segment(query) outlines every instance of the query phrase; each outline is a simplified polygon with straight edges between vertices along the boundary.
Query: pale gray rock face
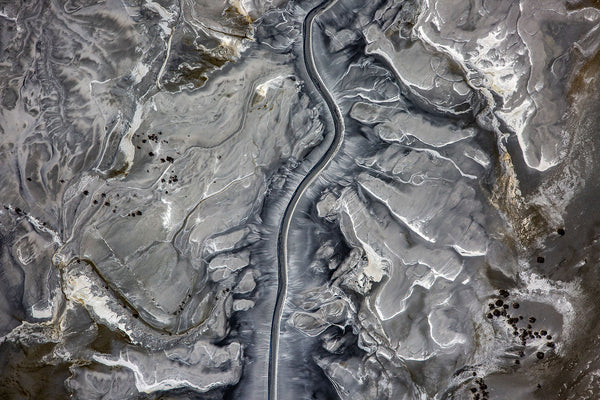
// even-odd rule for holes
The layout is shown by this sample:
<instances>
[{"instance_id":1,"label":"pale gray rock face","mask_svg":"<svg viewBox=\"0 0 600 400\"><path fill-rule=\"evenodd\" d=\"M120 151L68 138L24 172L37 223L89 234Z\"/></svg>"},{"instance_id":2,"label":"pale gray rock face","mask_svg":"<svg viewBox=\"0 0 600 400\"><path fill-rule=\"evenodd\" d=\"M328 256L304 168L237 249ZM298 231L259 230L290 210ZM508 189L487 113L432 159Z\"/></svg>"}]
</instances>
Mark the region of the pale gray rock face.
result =
<instances>
[{"instance_id":1,"label":"pale gray rock face","mask_svg":"<svg viewBox=\"0 0 600 400\"><path fill-rule=\"evenodd\" d=\"M598 212L598 140L600 8L591 1L328 0L74 1L0 2L0 396L9 399L505 399L576 399L600 397L598 343Z\"/></svg>"}]
</instances>

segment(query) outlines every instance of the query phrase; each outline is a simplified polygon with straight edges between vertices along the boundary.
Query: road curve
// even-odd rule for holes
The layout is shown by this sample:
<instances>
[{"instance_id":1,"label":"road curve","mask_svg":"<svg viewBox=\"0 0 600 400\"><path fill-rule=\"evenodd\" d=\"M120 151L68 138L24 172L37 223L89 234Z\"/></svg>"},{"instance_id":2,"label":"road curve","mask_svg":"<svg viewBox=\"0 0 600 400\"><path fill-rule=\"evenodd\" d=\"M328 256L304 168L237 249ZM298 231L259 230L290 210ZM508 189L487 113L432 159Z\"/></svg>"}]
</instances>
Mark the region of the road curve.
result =
<instances>
[{"instance_id":1,"label":"road curve","mask_svg":"<svg viewBox=\"0 0 600 400\"><path fill-rule=\"evenodd\" d=\"M304 60L309 77L326 104L334 122L334 130L332 142L328 149L303 179L294 192L285 210L279 230L277 247L278 257L278 285L276 302L272 320L268 378L268 400L278 400L277 385L280 327L281 325L281 317L287 294L288 279L287 274L287 246L290 223L299 202L309 186L314 182L319 175L329 164L340 148L342 143L345 129L342 115L331 94L326 87L315 65L312 48L313 23L314 19L334 5L338 0L325 0L308 13L303 24L303 44Z\"/></svg>"}]
</instances>

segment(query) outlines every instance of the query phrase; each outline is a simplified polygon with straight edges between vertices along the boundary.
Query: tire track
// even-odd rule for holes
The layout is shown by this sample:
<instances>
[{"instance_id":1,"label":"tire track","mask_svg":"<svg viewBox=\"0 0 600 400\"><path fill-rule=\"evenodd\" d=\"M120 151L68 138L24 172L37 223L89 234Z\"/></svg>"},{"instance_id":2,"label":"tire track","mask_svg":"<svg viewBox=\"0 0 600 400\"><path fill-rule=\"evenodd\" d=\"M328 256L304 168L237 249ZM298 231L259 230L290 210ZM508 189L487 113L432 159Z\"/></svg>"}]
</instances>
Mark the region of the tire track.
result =
<instances>
[{"instance_id":1,"label":"tire track","mask_svg":"<svg viewBox=\"0 0 600 400\"><path fill-rule=\"evenodd\" d=\"M312 47L313 23L315 19L334 5L338 0L325 0L308 13L303 24L303 51L305 65L310 79L326 104L334 123L334 132L331 144L323 155L301 182L294 192L285 210L279 230L277 247L278 257L278 285L276 302L272 320L268 378L268 400L278 400L277 385L278 379L279 341L281 322L281 317L287 294L288 279L287 274L287 247L290 224L298 204L300 200L306 191L328 165L338 152L342 143L345 129L342 115L330 92L325 85L315 65Z\"/></svg>"}]
</instances>

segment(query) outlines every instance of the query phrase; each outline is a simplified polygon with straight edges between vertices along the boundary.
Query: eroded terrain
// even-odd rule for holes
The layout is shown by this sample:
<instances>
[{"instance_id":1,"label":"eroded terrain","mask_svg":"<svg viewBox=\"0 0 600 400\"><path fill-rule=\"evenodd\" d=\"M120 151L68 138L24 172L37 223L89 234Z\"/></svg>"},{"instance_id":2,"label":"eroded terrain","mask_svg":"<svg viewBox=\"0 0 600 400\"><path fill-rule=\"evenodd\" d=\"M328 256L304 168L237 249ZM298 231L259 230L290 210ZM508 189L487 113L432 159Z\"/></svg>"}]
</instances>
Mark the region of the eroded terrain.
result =
<instances>
[{"instance_id":1,"label":"eroded terrain","mask_svg":"<svg viewBox=\"0 0 600 400\"><path fill-rule=\"evenodd\" d=\"M574 1L335 0L317 1L61 1L0 3L0 187L2 202L0 213L0 398L151 399L575 399L600 397L597 319L598 214L597 127L600 10L594 2Z\"/></svg>"}]
</instances>

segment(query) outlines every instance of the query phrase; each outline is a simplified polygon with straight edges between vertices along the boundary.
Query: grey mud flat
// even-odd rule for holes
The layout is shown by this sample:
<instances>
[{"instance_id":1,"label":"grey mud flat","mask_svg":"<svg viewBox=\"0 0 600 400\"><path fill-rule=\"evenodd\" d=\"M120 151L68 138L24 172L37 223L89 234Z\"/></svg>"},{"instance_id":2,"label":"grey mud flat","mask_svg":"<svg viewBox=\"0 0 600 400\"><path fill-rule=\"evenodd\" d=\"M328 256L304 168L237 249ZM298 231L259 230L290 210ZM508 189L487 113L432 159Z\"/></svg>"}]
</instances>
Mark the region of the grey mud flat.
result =
<instances>
[{"instance_id":1,"label":"grey mud flat","mask_svg":"<svg viewBox=\"0 0 600 400\"><path fill-rule=\"evenodd\" d=\"M61 0L43 1L9 0L0 4L0 399L211 400L575 400L600 398L600 213L593 207L600 202L600 4L587 0L192 0Z\"/></svg>"}]
</instances>

